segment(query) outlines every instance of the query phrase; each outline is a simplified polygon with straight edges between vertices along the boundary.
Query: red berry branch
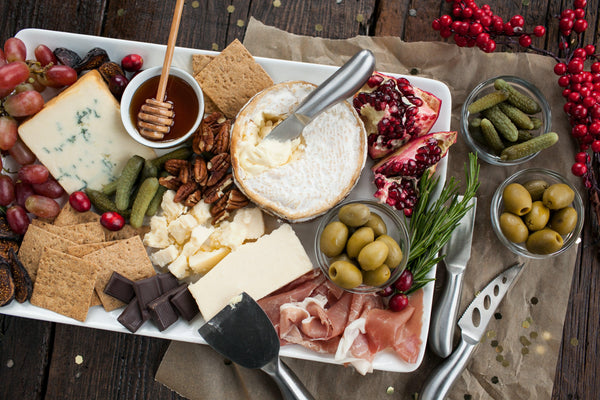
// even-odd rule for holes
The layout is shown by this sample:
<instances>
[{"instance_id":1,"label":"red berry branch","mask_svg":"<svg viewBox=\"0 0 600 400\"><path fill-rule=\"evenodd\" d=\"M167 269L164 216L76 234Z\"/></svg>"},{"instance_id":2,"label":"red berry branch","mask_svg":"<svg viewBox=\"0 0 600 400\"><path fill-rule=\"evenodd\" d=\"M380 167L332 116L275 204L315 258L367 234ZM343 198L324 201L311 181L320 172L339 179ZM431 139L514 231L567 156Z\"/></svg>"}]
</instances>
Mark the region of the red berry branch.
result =
<instances>
[{"instance_id":1,"label":"red berry branch","mask_svg":"<svg viewBox=\"0 0 600 400\"><path fill-rule=\"evenodd\" d=\"M452 38L459 47L477 47L488 53L494 52L498 44L511 49L519 48L523 51L529 51L552 57L557 61L553 71L559 76L557 82L566 101L563 108L571 125L571 136L577 141L579 149L575 156L571 171L576 176L581 177L589 195L590 204L594 210L596 218L596 232L600 226L600 189L597 177L600 177L600 55L593 44L583 45L583 34L588 28L586 13L587 0L574 0L572 9L565 9L557 16L559 32L559 55L532 45L532 36L541 37L545 35L546 27L539 25L534 27L531 32L526 32L524 18L520 15L514 15L506 22L499 16L493 13L490 6L486 4L480 7L473 1L445 0L453 5L451 14L443 15L432 22L432 28L440 33L441 38Z\"/></svg>"}]
</instances>

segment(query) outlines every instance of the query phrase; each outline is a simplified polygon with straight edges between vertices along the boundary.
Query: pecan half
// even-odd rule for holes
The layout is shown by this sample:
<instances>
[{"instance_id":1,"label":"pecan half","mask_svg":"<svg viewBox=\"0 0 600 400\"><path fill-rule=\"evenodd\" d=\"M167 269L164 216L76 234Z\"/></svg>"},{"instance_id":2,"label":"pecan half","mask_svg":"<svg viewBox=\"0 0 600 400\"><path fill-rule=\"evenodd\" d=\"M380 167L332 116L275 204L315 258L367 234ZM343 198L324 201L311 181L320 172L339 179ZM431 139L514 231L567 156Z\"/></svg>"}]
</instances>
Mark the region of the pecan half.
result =
<instances>
[{"instance_id":1,"label":"pecan half","mask_svg":"<svg viewBox=\"0 0 600 400\"><path fill-rule=\"evenodd\" d=\"M227 190L233 183L233 179L232 174L227 174L219 181L215 184L207 188L204 194L204 202L208 204L212 204L219 200L219 199L223 197Z\"/></svg>"},{"instance_id":2,"label":"pecan half","mask_svg":"<svg viewBox=\"0 0 600 400\"><path fill-rule=\"evenodd\" d=\"M177 176L182 168L188 168L190 164L189 161L181 159L170 159L165 162L164 167L164 168L169 174Z\"/></svg>"},{"instance_id":3,"label":"pecan half","mask_svg":"<svg viewBox=\"0 0 600 400\"><path fill-rule=\"evenodd\" d=\"M159 184L167 188L167 189L176 190L182 185L181 181L175 176L171 175L171 176L164 177L160 177L159 180Z\"/></svg>"},{"instance_id":4,"label":"pecan half","mask_svg":"<svg viewBox=\"0 0 600 400\"><path fill-rule=\"evenodd\" d=\"M185 199L195 191L197 190L197 185L195 182L191 181L184 184L183 184L178 188L173 200L173 202L178 203L182 202Z\"/></svg>"},{"instance_id":5,"label":"pecan half","mask_svg":"<svg viewBox=\"0 0 600 400\"><path fill-rule=\"evenodd\" d=\"M202 191L199 189L197 189L186 198L182 203L184 206L191 207L195 206L202 198Z\"/></svg>"},{"instance_id":6,"label":"pecan half","mask_svg":"<svg viewBox=\"0 0 600 400\"><path fill-rule=\"evenodd\" d=\"M205 160L200 157L195 157L192 163L192 174L193 180L201 186L206 186L208 179L208 171Z\"/></svg>"},{"instance_id":7,"label":"pecan half","mask_svg":"<svg viewBox=\"0 0 600 400\"><path fill-rule=\"evenodd\" d=\"M191 168L189 164L185 167L180 169L178 176L178 179L183 183L181 184L185 184L192 181L192 177Z\"/></svg>"},{"instance_id":8,"label":"pecan half","mask_svg":"<svg viewBox=\"0 0 600 400\"><path fill-rule=\"evenodd\" d=\"M234 187L228 194L228 200L226 208L227 211L231 211L242 208L249 204L249 199L238 189Z\"/></svg>"},{"instance_id":9,"label":"pecan half","mask_svg":"<svg viewBox=\"0 0 600 400\"><path fill-rule=\"evenodd\" d=\"M228 120L221 124L218 131L215 137L213 149L213 153L217 154L224 153L229 153L230 135L231 122L232 121Z\"/></svg>"},{"instance_id":10,"label":"pecan half","mask_svg":"<svg viewBox=\"0 0 600 400\"><path fill-rule=\"evenodd\" d=\"M207 164L207 168L210 173L210 176L207 183L208 186L212 186L222 178L226 174L229 169L231 165L230 156L228 153L220 153L213 157Z\"/></svg>"}]
</instances>

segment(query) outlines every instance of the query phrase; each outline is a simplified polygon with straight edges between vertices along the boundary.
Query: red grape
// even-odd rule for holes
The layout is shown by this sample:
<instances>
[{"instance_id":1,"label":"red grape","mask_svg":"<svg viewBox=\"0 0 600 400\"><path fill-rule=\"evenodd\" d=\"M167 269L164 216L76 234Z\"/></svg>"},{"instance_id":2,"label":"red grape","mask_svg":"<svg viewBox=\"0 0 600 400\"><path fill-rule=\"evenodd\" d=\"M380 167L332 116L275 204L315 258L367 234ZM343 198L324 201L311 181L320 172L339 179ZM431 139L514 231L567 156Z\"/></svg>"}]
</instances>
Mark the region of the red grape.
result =
<instances>
[{"instance_id":1,"label":"red grape","mask_svg":"<svg viewBox=\"0 0 600 400\"><path fill-rule=\"evenodd\" d=\"M6 214L7 221L11 229L16 233L21 235L25 233L30 223L29 218L24 208L18 205L14 205L7 209Z\"/></svg>"},{"instance_id":2,"label":"red grape","mask_svg":"<svg viewBox=\"0 0 600 400\"><path fill-rule=\"evenodd\" d=\"M128 83L128 79L123 76L119 74L112 76L109 83L109 88L112 94L118 99L120 99Z\"/></svg>"},{"instance_id":3,"label":"red grape","mask_svg":"<svg viewBox=\"0 0 600 400\"><path fill-rule=\"evenodd\" d=\"M32 164L36 159L35 155L18 137L17 140L14 144L9 150L10 155L15 161L21 165L25 165Z\"/></svg>"},{"instance_id":4,"label":"red grape","mask_svg":"<svg viewBox=\"0 0 600 400\"><path fill-rule=\"evenodd\" d=\"M11 62L11 63L0 66L0 89L13 89L14 87L28 79L29 75L29 69L26 63L21 61Z\"/></svg>"},{"instance_id":5,"label":"red grape","mask_svg":"<svg viewBox=\"0 0 600 400\"><path fill-rule=\"evenodd\" d=\"M17 129L18 125L15 119L9 116L2 116L0 119L0 150L9 150L15 143L17 139Z\"/></svg>"},{"instance_id":6,"label":"red grape","mask_svg":"<svg viewBox=\"0 0 600 400\"><path fill-rule=\"evenodd\" d=\"M9 96L5 99L4 106L6 112L13 117L23 117L33 115L42 109L44 104L44 99L38 91L32 90L16 93Z\"/></svg>"},{"instance_id":7,"label":"red grape","mask_svg":"<svg viewBox=\"0 0 600 400\"><path fill-rule=\"evenodd\" d=\"M91 206L91 202L88 196L84 192L80 191L74 191L69 197L69 202L72 207L76 210L80 212L84 212L90 210Z\"/></svg>"},{"instance_id":8,"label":"red grape","mask_svg":"<svg viewBox=\"0 0 600 400\"><path fill-rule=\"evenodd\" d=\"M20 93L22 92L35 90L34 85L28 82L23 82L15 87L14 91L16 92L14 93Z\"/></svg>"},{"instance_id":9,"label":"red grape","mask_svg":"<svg viewBox=\"0 0 600 400\"><path fill-rule=\"evenodd\" d=\"M6 40L4 44L4 52L6 56L7 61L11 62L14 61L25 61L27 55L27 51L24 42L17 38L12 37Z\"/></svg>"},{"instance_id":10,"label":"red grape","mask_svg":"<svg viewBox=\"0 0 600 400\"><path fill-rule=\"evenodd\" d=\"M33 189L31 184L20 181L15 182L15 197L16 203L22 207L25 207L25 202L27 198L35 193Z\"/></svg>"},{"instance_id":11,"label":"red grape","mask_svg":"<svg viewBox=\"0 0 600 400\"><path fill-rule=\"evenodd\" d=\"M32 187L35 193L41 195L54 199L56 199L60 197L64 194L64 190L60 184L53 178L49 178L48 180L42 183L32 184Z\"/></svg>"},{"instance_id":12,"label":"red grape","mask_svg":"<svg viewBox=\"0 0 600 400\"><path fill-rule=\"evenodd\" d=\"M130 54L128 55L127 55L122 59L121 64L124 70L130 72L135 72L141 69L141 68L143 64L143 59L140 55L136 54Z\"/></svg>"},{"instance_id":13,"label":"red grape","mask_svg":"<svg viewBox=\"0 0 600 400\"><path fill-rule=\"evenodd\" d=\"M26 183L32 184L45 182L49 177L49 171L44 165L40 164L32 164L28 165L25 165L20 168L18 172L18 179Z\"/></svg>"},{"instance_id":14,"label":"red grape","mask_svg":"<svg viewBox=\"0 0 600 400\"><path fill-rule=\"evenodd\" d=\"M118 231L124 226L125 222L124 218L119 214L115 212L106 212L102 214L100 221L103 226L108 229L114 231Z\"/></svg>"},{"instance_id":15,"label":"red grape","mask_svg":"<svg viewBox=\"0 0 600 400\"><path fill-rule=\"evenodd\" d=\"M51 63L57 65L57 60L55 56L52 51L46 45L40 44L35 48L34 53L36 59L43 67Z\"/></svg>"},{"instance_id":16,"label":"red grape","mask_svg":"<svg viewBox=\"0 0 600 400\"><path fill-rule=\"evenodd\" d=\"M7 63L6 57L2 49L0 49L0 66L1 66Z\"/></svg>"},{"instance_id":17,"label":"red grape","mask_svg":"<svg viewBox=\"0 0 600 400\"><path fill-rule=\"evenodd\" d=\"M54 200L48 197L36 194L29 196L25 202L25 207L27 211L41 218L52 218L56 216L60 211L60 205Z\"/></svg>"},{"instance_id":18,"label":"red grape","mask_svg":"<svg viewBox=\"0 0 600 400\"><path fill-rule=\"evenodd\" d=\"M77 79L77 72L72 68L68 66L64 65L54 65L47 70L41 80L41 83L45 85L50 87L59 88L64 86L68 86L74 83Z\"/></svg>"},{"instance_id":19,"label":"red grape","mask_svg":"<svg viewBox=\"0 0 600 400\"><path fill-rule=\"evenodd\" d=\"M15 192L14 183L10 176L6 175L0 175L0 206L7 206L15 200Z\"/></svg>"}]
</instances>

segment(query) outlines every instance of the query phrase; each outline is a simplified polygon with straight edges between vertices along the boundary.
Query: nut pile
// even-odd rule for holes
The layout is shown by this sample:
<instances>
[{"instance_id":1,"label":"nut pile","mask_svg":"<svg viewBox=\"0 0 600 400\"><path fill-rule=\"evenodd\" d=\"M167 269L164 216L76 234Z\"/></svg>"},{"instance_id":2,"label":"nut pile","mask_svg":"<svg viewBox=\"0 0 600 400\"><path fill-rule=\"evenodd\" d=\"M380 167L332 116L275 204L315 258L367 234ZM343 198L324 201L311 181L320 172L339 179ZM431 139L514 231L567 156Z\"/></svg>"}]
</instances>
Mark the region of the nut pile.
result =
<instances>
[{"instance_id":1,"label":"nut pile","mask_svg":"<svg viewBox=\"0 0 600 400\"><path fill-rule=\"evenodd\" d=\"M241 208L247 205L249 201L244 194L235 187L230 169L231 165L229 142L229 131L232 123L219 112L214 112L205 118L193 138L192 147L194 153L189 160L175 159L167 160L164 165L164 169L169 175L158 178L160 185L176 191L174 201L192 207L202 200L206 203L212 205L210 212L213 217L213 224L217 224L226 219L231 211Z\"/></svg>"}]
</instances>

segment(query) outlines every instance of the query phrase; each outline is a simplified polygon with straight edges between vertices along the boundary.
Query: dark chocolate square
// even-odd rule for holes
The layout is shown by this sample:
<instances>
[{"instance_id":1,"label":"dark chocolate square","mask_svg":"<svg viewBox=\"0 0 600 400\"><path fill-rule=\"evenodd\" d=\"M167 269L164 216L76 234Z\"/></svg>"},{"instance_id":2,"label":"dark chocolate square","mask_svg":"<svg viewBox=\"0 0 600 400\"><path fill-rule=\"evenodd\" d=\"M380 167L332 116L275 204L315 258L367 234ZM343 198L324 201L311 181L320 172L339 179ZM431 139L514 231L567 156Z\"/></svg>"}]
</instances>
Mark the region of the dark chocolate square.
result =
<instances>
[{"instance_id":1,"label":"dark chocolate square","mask_svg":"<svg viewBox=\"0 0 600 400\"><path fill-rule=\"evenodd\" d=\"M122 325L132 332L136 332L143 324L147 320L142 315L137 299L133 298L120 315L117 319Z\"/></svg>"},{"instance_id":2,"label":"dark chocolate square","mask_svg":"<svg viewBox=\"0 0 600 400\"><path fill-rule=\"evenodd\" d=\"M137 281L133 282L133 286L140 308L143 317L147 319L149 316L147 307L150 302L159 297L161 293L158 281L157 275Z\"/></svg>"},{"instance_id":3,"label":"dark chocolate square","mask_svg":"<svg viewBox=\"0 0 600 400\"><path fill-rule=\"evenodd\" d=\"M184 290L182 290L176 294L171 298L171 302L175 308L184 319L190 321L199 313L199 309L197 304L195 300L190 292L186 286Z\"/></svg>"},{"instance_id":4,"label":"dark chocolate square","mask_svg":"<svg viewBox=\"0 0 600 400\"><path fill-rule=\"evenodd\" d=\"M164 273L157 275L157 280L158 278L159 285L161 292L161 294L167 292L172 289L178 287L179 283L177 278L172 274L170 272L168 273Z\"/></svg>"},{"instance_id":5,"label":"dark chocolate square","mask_svg":"<svg viewBox=\"0 0 600 400\"><path fill-rule=\"evenodd\" d=\"M178 316L175 310L171 304L169 300L169 296L166 294L149 303L148 308L152 320L159 330L163 331L178 320Z\"/></svg>"},{"instance_id":6,"label":"dark chocolate square","mask_svg":"<svg viewBox=\"0 0 600 400\"><path fill-rule=\"evenodd\" d=\"M129 303L135 296L135 293L133 287L133 282L129 279L116 272L113 272L109 281L103 292L125 303Z\"/></svg>"}]
</instances>

